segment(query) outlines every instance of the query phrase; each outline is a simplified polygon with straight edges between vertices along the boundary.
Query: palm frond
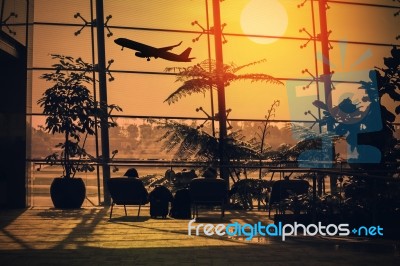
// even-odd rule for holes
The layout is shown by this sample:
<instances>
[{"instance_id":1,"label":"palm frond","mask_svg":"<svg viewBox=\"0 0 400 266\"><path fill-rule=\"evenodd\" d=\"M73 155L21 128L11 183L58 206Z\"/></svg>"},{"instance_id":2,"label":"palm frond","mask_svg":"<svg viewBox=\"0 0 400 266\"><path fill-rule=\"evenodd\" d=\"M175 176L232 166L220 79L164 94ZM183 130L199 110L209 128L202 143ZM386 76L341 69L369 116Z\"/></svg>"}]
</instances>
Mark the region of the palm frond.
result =
<instances>
[{"instance_id":1,"label":"palm frond","mask_svg":"<svg viewBox=\"0 0 400 266\"><path fill-rule=\"evenodd\" d=\"M208 90L210 89L210 85L213 85L206 79L192 79L184 82L184 84L171 94L163 101L169 104L173 103L177 101L181 98L190 95L194 93L204 93Z\"/></svg>"},{"instance_id":2,"label":"palm frond","mask_svg":"<svg viewBox=\"0 0 400 266\"><path fill-rule=\"evenodd\" d=\"M208 161L216 161L219 157L219 139L211 135L206 132L190 126L172 121L168 121L164 122L158 121L158 126L166 130L166 133L158 140L164 143L160 149L170 152L175 151L174 157L177 159L194 159ZM237 136L239 133L235 132L227 137L233 141L227 143L225 151L227 156L231 159L246 159L255 158L259 155L252 145L242 140L242 138Z\"/></svg>"},{"instance_id":3,"label":"palm frond","mask_svg":"<svg viewBox=\"0 0 400 266\"><path fill-rule=\"evenodd\" d=\"M288 151L291 156L296 158L302 153L306 151L321 151L315 153L316 158L321 155L325 157L330 158L331 154L328 152L331 147L331 143L336 141L340 138L333 132L328 131L320 133L313 130L308 127L303 126L294 124L291 124L290 127L294 135L298 135L297 136L299 140L295 145L291 147Z\"/></svg>"},{"instance_id":4,"label":"palm frond","mask_svg":"<svg viewBox=\"0 0 400 266\"><path fill-rule=\"evenodd\" d=\"M249 142L244 141L244 140L245 139L240 136L235 138L231 135L227 137L233 140L232 142L228 142L225 147L225 151L229 159L258 159L260 158L260 154L257 150L256 146Z\"/></svg>"},{"instance_id":5,"label":"palm frond","mask_svg":"<svg viewBox=\"0 0 400 266\"><path fill-rule=\"evenodd\" d=\"M252 82L267 82L269 83L283 85L283 84L280 80L273 77L269 75L260 73L254 73L252 74L245 74L237 75L235 79L236 80L249 80Z\"/></svg>"},{"instance_id":6,"label":"palm frond","mask_svg":"<svg viewBox=\"0 0 400 266\"><path fill-rule=\"evenodd\" d=\"M266 59L260 59L262 60L255 61L244 65L238 66L236 66L232 64L232 70L231 68L232 73L235 73L239 71L244 68L258 64L263 63L267 61Z\"/></svg>"},{"instance_id":7,"label":"palm frond","mask_svg":"<svg viewBox=\"0 0 400 266\"><path fill-rule=\"evenodd\" d=\"M208 89L217 87L217 82L218 82L216 70L216 60L205 60L193 66L180 68L176 67L170 67L165 69L166 72L178 72L176 76L176 82L183 82L184 84L171 94L168 97L164 102L170 104L176 102L182 97L196 93L205 93ZM236 75L235 73L246 67L261 63L267 61L264 59L258 61L252 62L241 66L237 66L233 63L229 64L224 64L222 70L223 82L225 86L229 86L232 81L243 80L249 80L253 82L259 81L282 85L284 84L279 80L267 74L246 74Z\"/></svg>"}]
</instances>

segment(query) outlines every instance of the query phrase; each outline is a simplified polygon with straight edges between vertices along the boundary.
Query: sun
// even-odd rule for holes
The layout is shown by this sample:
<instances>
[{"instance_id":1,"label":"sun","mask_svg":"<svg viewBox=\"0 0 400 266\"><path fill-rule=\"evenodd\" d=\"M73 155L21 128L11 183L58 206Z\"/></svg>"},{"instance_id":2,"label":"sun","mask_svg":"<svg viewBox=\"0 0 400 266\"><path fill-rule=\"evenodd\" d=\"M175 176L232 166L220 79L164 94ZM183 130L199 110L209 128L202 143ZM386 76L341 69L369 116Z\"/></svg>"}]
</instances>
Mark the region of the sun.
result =
<instances>
[{"instance_id":1,"label":"sun","mask_svg":"<svg viewBox=\"0 0 400 266\"><path fill-rule=\"evenodd\" d=\"M245 7L242 12L240 21L243 32L247 35L258 35L275 36L279 37L284 35L288 25L288 16L286 11L283 5L277 0L251 0ZM269 38L253 37L249 37L251 41L261 44L269 44L274 42L278 40L277 38Z\"/></svg>"}]
</instances>

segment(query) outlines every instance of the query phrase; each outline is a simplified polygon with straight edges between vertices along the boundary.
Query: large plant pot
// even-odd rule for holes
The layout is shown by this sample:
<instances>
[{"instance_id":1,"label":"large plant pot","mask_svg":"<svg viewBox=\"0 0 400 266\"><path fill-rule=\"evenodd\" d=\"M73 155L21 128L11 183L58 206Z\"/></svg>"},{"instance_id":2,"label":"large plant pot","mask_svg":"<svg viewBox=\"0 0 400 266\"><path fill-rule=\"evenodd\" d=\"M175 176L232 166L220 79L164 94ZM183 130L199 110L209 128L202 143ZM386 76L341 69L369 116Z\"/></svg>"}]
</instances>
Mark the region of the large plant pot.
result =
<instances>
[{"instance_id":1,"label":"large plant pot","mask_svg":"<svg viewBox=\"0 0 400 266\"><path fill-rule=\"evenodd\" d=\"M50 192L52 201L55 208L66 209L80 208L82 205L85 198L86 192L85 184L81 178L63 178L55 178L52 183L50 188Z\"/></svg>"}]
</instances>

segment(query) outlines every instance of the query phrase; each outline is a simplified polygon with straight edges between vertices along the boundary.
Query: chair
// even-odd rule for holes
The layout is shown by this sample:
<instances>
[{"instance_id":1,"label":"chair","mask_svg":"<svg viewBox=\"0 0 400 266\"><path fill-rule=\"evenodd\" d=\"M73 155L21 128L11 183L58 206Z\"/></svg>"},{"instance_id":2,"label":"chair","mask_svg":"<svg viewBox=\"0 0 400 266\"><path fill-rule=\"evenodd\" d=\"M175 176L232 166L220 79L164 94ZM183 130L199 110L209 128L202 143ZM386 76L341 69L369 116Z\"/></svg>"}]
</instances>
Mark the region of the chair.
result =
<instances>
[{"instance_id":1,"label":"chair","mask_svg":"<svg viewBox=\"0 0 400 266\"><path fill-rule=\"evenodd\" d=\"M221 206L221 218L224 217L225 205L228 198L228 187L225 180L218 178L195 178L190 182L189 187L193 212L193 219L198 217L198 205L217 206Z\"/></svg>"},{"instance_id":2,"label":"chair","mask_svg":"<svg viewBox=\"0 0 400 266\"><path fill-rule=\"evenodd\" d=\"M138 216L139 218L141 206L148 203L148 193L141 180L140 179L123 177L119 177L117 178L111 178L107 180L107 184L112 200L111 210L110 215L110 221L111 219L114 205L124 205L125 214L127 217L126 205L139 205Z\"/></svg>"},{"instance_id":3,"label":"chair","mask_svg":"<svg viewBox=\"0 0 400 266\"><path fill-rule=\"evenodd\" d=\"M283 200L287 199L293 195L298 195L307 193L309 188L309 183L305 180L278 180L273 183L269 200L269 218L271 213L271 209L275 206L277 207L276 212L280 212L283 213L282 207L281 205Z\"/></svg>"}]
</instances>

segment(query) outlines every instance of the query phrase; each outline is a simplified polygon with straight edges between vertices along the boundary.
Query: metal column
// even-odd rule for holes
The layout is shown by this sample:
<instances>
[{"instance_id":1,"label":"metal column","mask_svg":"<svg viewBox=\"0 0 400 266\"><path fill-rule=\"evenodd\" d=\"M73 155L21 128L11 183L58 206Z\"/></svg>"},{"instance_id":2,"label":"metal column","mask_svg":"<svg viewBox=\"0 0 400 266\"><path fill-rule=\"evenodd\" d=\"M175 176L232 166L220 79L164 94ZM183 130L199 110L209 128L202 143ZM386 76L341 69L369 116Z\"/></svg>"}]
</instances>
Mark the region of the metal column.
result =
<instances>
[{"instance_id":1,"label":"metal column","mask_svg":"<svg viewBox=\"0 0 400 266\"><path fill-rule=\"evenodd\" d=\"M98 63L97 69L99 78L99 94L101 105L102 103L103 112L108 113L107 106L107 82L106 77L105 54L105 48L104 25L104 11L103 0L96 0L96 15L97 37ZM102 159L103 176L104 196L104 205L111 205L111 199L106 185L106 181L110 178L110 169L109 162L110 158L109 151L109 134L107 125L108 117L102 117L101 120L101 137Z\"/></svg>"},{"instance_id":2,"label":"metal column","mask_svg":"<svg viewBox=\"0 0 400 266\"><path fill-rule=\"evenodd\" d=\"M229 182L229 175L227 167L228 161L227 155L225 151L225 146L227 135L227 131L226 122L227 118L226 115L225 94L225 90L223 80L223 63L222 40L222 35L220 13L220 4L219 0L213 0L213 8L214 30L215 49L216 63L217 85L218 107L219 133L219 148L220 170L221 177Z\"/></svg>"},{"instance_id":3,"label":"metal column","mask_svg":"<svg viewBox=\"0 0 400 266\"><path fill-rule=\"evenodd\" d=\"M323 75L325 98L325 102L329 110L333 109L332 108L332 96L331 92L332 88L331 83L331 74L329 52L329 34L327 28L327 17L326 13L327 7L327 0L320 0L319 3L320 27L320 39L322 48L323 66ZM337 184L336 186L337 179L337 175L330 175L330 185L332 194L336 193L337 189ZM327 128L328 132L333 132L333 123L327 122ZM335 157L335 147L332 141L332 151L330 157L333 161Z\"/></svg>"},{"instance_id":4,"label":"metal column","mask_svg":"<svg viewBox=\"0 0 400 266\"><path fill-rule=\"evenodd\" d=\"M323 64L323 75L325 98L325 102L329 109L333 108L332 107L331 86L331 72L330 68L329 49L329 43L327 25L327 18L326 14L327 0L320 0L319 3L320 27L320 39L322 48ZM334 126L330 123L328 123L327 128L328 131L332 131Z\"/></svg>"}]
</instances>

